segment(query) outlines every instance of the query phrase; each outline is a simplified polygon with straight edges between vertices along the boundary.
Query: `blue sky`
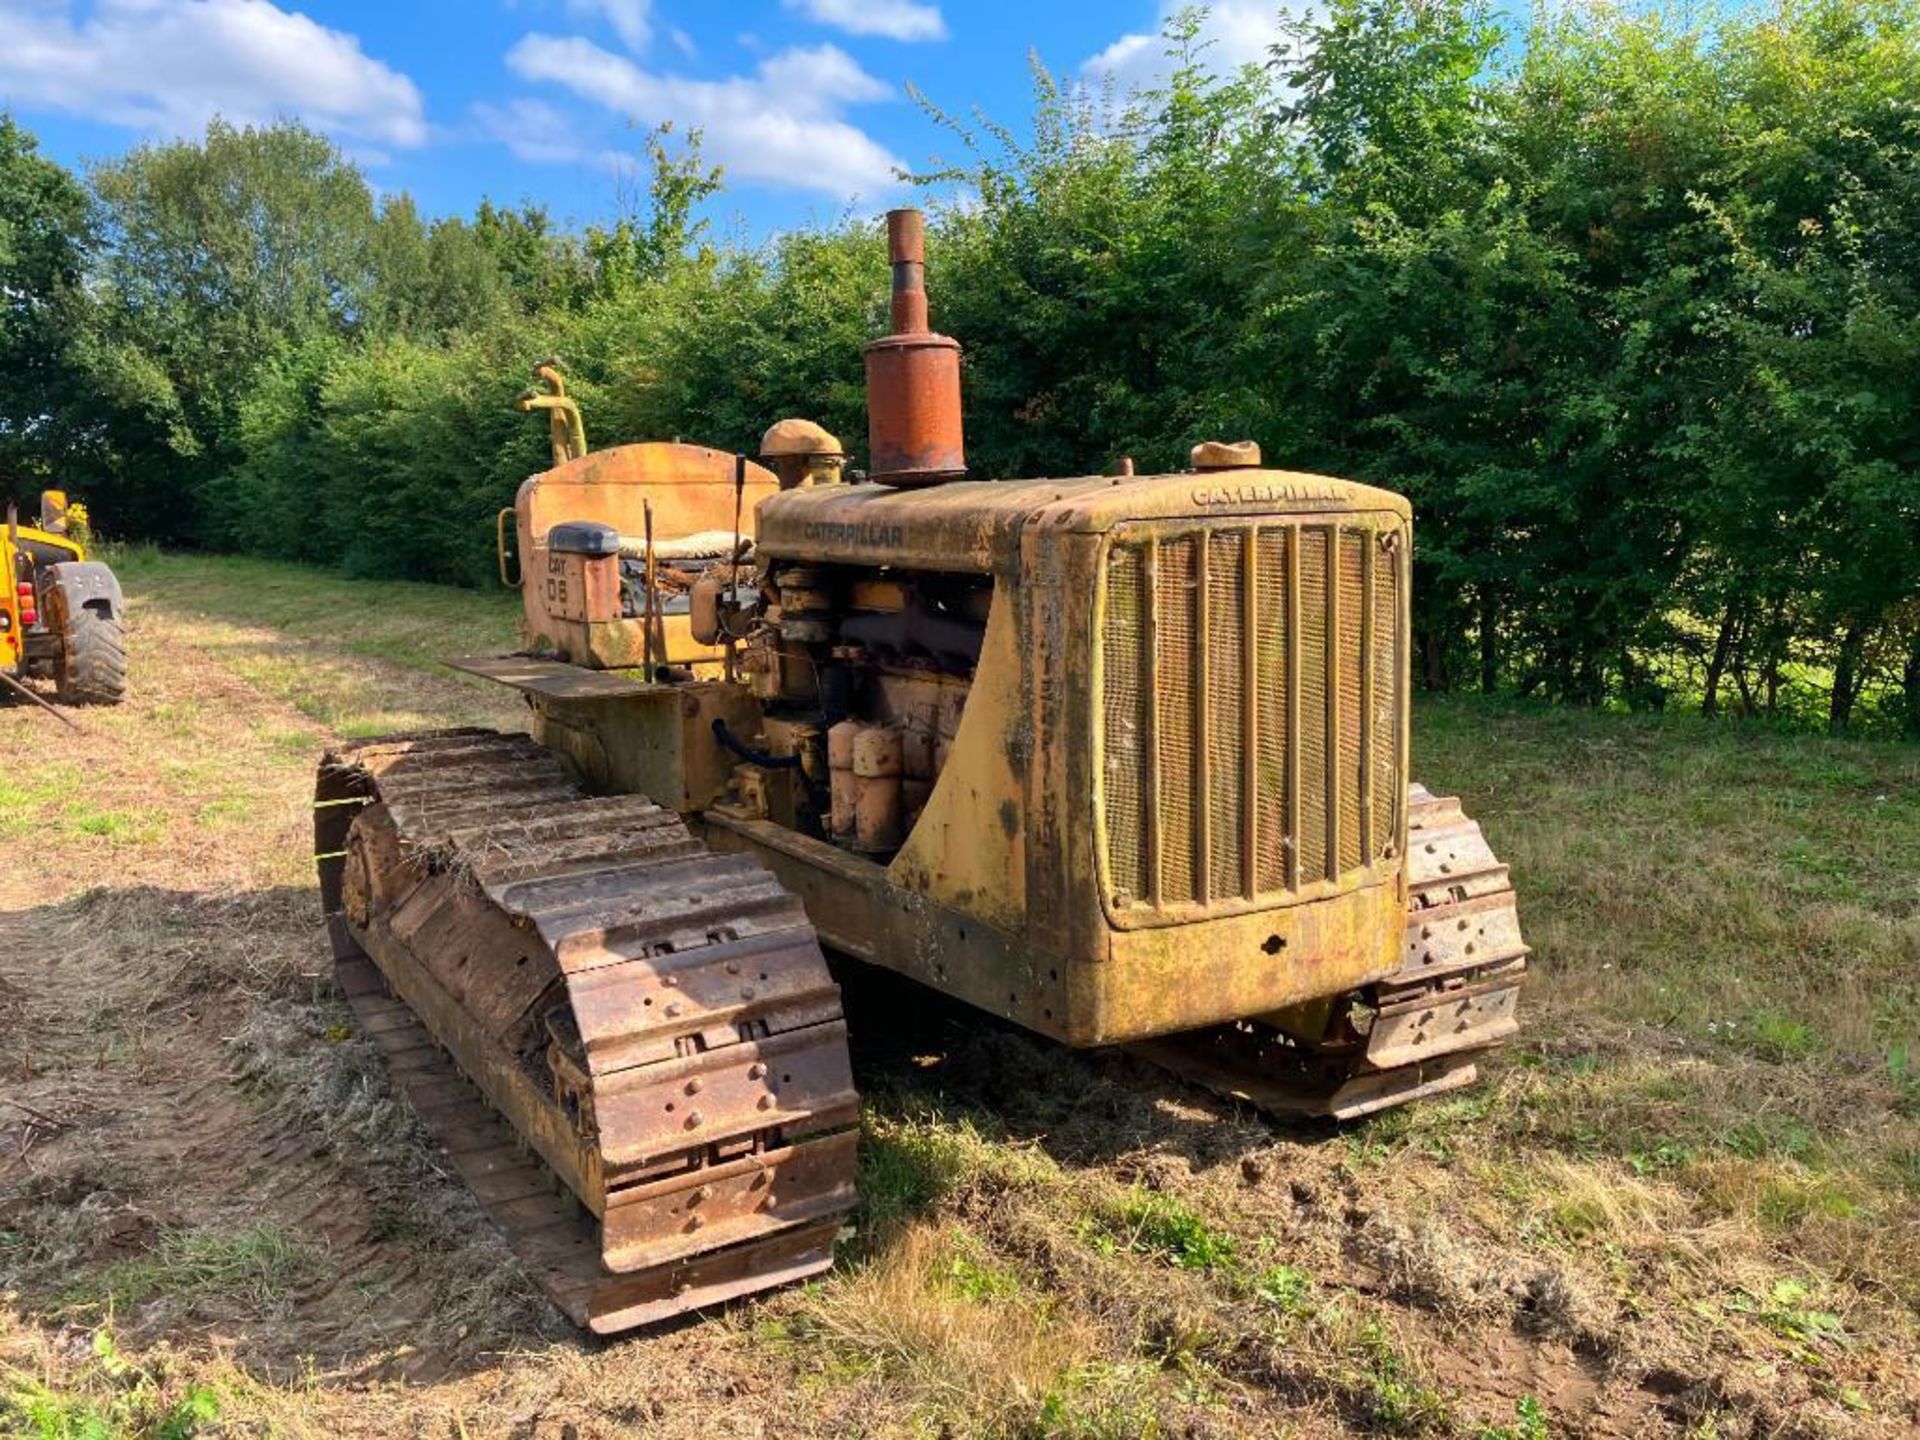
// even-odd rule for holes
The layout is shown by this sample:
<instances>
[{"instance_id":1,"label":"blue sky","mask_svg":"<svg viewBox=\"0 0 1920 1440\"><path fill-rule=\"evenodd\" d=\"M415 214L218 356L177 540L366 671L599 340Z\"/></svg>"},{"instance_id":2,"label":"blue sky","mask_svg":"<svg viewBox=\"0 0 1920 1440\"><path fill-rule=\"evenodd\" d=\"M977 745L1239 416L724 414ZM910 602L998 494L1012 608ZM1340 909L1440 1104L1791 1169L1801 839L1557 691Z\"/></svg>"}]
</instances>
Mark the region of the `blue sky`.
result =
<instances>
[{"instance_id":1,"label":"blue sky","mask_svg":"<svg viewBox=\"0 0 1920 1440\"><path fill-rule=\"evenodd\" d=\"M1059 75L1128 87L1153 82L1161 62L1157 30L1176 0L546 0L478 0L409 4L333 0L0 0L0 104L40 136L45 152L68 164L116 154L143 139L197 133L212 113L243 123L295 115L334 137L381 189L409 191L429 213L467 213L482 199L544 202L560 220L582 224L615 216L634 196L632 161L646 128L663 120L704 130L707 156L728 172L715 218L757 235L852 209L871 212L910 194L890 178L897 165L923 170L935 156L957 157L958 145L906 96L909 82L946 110L1022 124L1029 108L1029 50ZM1207 25L1220 63L1261 57L1277 31L1278 0L1217 0Z\"/></svg>"}]
</instances>

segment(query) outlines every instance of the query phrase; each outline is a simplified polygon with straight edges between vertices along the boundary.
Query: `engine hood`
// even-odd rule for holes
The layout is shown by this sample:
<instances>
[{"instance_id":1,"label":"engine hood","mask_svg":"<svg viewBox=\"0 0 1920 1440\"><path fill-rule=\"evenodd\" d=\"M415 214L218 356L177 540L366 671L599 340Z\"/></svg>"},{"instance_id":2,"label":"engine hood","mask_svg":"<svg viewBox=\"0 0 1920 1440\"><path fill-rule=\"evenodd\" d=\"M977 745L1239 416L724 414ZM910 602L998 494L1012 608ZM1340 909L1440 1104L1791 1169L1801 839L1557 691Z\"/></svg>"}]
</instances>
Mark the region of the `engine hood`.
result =
<instances>
[{"instance_id":1,"label":"engine hood","mask_svg":"<svg viewBox=\"0 0 1920 1440\"><path fill-rule=\"evenodd\" d=\"M1387 510L1409 521L1412 513L1405 497L1380 489L1319 474L1256 468L1129 477L1107 475L1013 481L965 481L918 489L897 489L875 484L846 484L793 490L768 497L757 506L757 549L762 558L812 563L871 565L981 574L1018 567L1020 538L1029 525L1093 535L1129 520Z\"/></svg>"}]
</instances>

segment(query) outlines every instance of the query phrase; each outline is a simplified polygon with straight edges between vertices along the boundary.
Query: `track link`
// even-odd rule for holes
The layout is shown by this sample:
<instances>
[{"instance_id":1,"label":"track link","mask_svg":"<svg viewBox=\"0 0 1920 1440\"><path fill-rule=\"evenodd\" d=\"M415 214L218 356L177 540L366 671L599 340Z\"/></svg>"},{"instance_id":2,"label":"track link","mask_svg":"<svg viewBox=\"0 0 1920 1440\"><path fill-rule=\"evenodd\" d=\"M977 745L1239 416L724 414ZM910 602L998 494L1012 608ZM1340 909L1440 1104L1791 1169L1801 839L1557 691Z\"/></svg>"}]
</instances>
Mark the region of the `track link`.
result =
<instances>
[{"instance_id":1,"label":"track link","mask_svg":"<svg viewBox=\"0 0 1920 1440\"><path fill-rule=\"evenodd\" d=\"M1471 1084L1477 1077L1477 1061L1515 1033L1517 1000L1530 952L1522 939L1510 874L1456 798L1435 796L1418 783L1409 787L1408 906L1401 968L1381 980L1343 997L1325 1012L1323 1025L1308 1036L1258 1018L1147 1042L1128 1048L1194 1083L1275 1113L1351 1119Z\"/></svg>"},{"instance_id":2,"label":"track link","mask_svg":"<svg viewBox=\"0 0 1920 1440\"><path fill-rule=\"evenodd\" d=\"M838 992L801 905L749 856L709 854L674 813L638 796L586 797L549 752L526 736L465 728L377 740L329 751L316 780L316 856L338 978L355 1012L461 1174L551 1298L579 1324L610 1334L820 1272L853 1199L857 1112Z\"/></svg>"}]
</instances>

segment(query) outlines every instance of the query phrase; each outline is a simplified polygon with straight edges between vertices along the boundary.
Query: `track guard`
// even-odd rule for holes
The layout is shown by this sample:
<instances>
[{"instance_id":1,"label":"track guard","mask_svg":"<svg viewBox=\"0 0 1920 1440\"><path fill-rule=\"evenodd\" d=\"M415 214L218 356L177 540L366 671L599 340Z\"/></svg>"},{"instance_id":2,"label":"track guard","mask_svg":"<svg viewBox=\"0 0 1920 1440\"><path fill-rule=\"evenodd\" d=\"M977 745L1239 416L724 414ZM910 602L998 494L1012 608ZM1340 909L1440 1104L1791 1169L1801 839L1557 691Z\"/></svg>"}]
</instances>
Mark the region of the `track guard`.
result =
<instances>
[{"instance_id":1,"label":"track guard","mask_svg":"<svg viewBox=\"0 0 1920 1440\"><path fill-rule=\"evenodd\" d=\"M1277 1114L1312 1115L1348 1120L1465 1086L1477 1079L1477 1061L1503 1044L1517 1030L1516 1007L1531 951L1522 938L1509 871L1455 797L1436 797L1417 782L1409 787L1408 904L1401 967L1385 979L1336 999L1309 1036L1289 1033L1269 1016L1143 1042L1126 1048L1196 1084Z\"/></svg>"}]
</instances>

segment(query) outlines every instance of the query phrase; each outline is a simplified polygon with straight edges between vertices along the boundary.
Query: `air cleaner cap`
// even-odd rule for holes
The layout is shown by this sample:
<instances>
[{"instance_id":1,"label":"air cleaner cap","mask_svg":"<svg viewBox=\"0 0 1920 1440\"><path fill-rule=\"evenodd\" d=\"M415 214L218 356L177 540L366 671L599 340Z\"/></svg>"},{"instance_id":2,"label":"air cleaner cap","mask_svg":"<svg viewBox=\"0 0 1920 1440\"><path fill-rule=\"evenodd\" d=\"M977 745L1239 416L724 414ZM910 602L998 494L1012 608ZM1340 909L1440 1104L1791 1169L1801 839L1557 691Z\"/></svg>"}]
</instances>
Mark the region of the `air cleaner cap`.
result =
<instances>
[{"instance_id":1,"label":"air cleaner cap","mask_svg":"<svg viewBox=\"0 0 1920 1440\"><path fill-rule=\"evenodd\" d=\"M1253 440L1235 442L1205 441L1195 445L1190 452L1191 466L1194 471L1211 471L1259 467L1262 462L1260 447Z\"/></svg>"},{"instance_id":2,"label":"air cleaner cap","mask_svg":"<svg viewBox=\"0 0 1920 1440\"><path fill-rule=\"evenodd\" d=\"M838 439L817 423L799 417L779 420L764 433L760 447L760 459L774 465L783 491L811 483L836 483L847 458Z\"/></svg>"},{"instance_id":3,"label":"air cleaner cap","mask_svg":"<svg viewBox=\"0 0 1920 1440\"><path fill-rule=\"evenodd\" d=\"M805 419L790 418L780 420L767 429L760 444L760 458L775 459L791 456L843 456L844 452L837 438L817 423Z\"/></svg>"}]
</instances>

